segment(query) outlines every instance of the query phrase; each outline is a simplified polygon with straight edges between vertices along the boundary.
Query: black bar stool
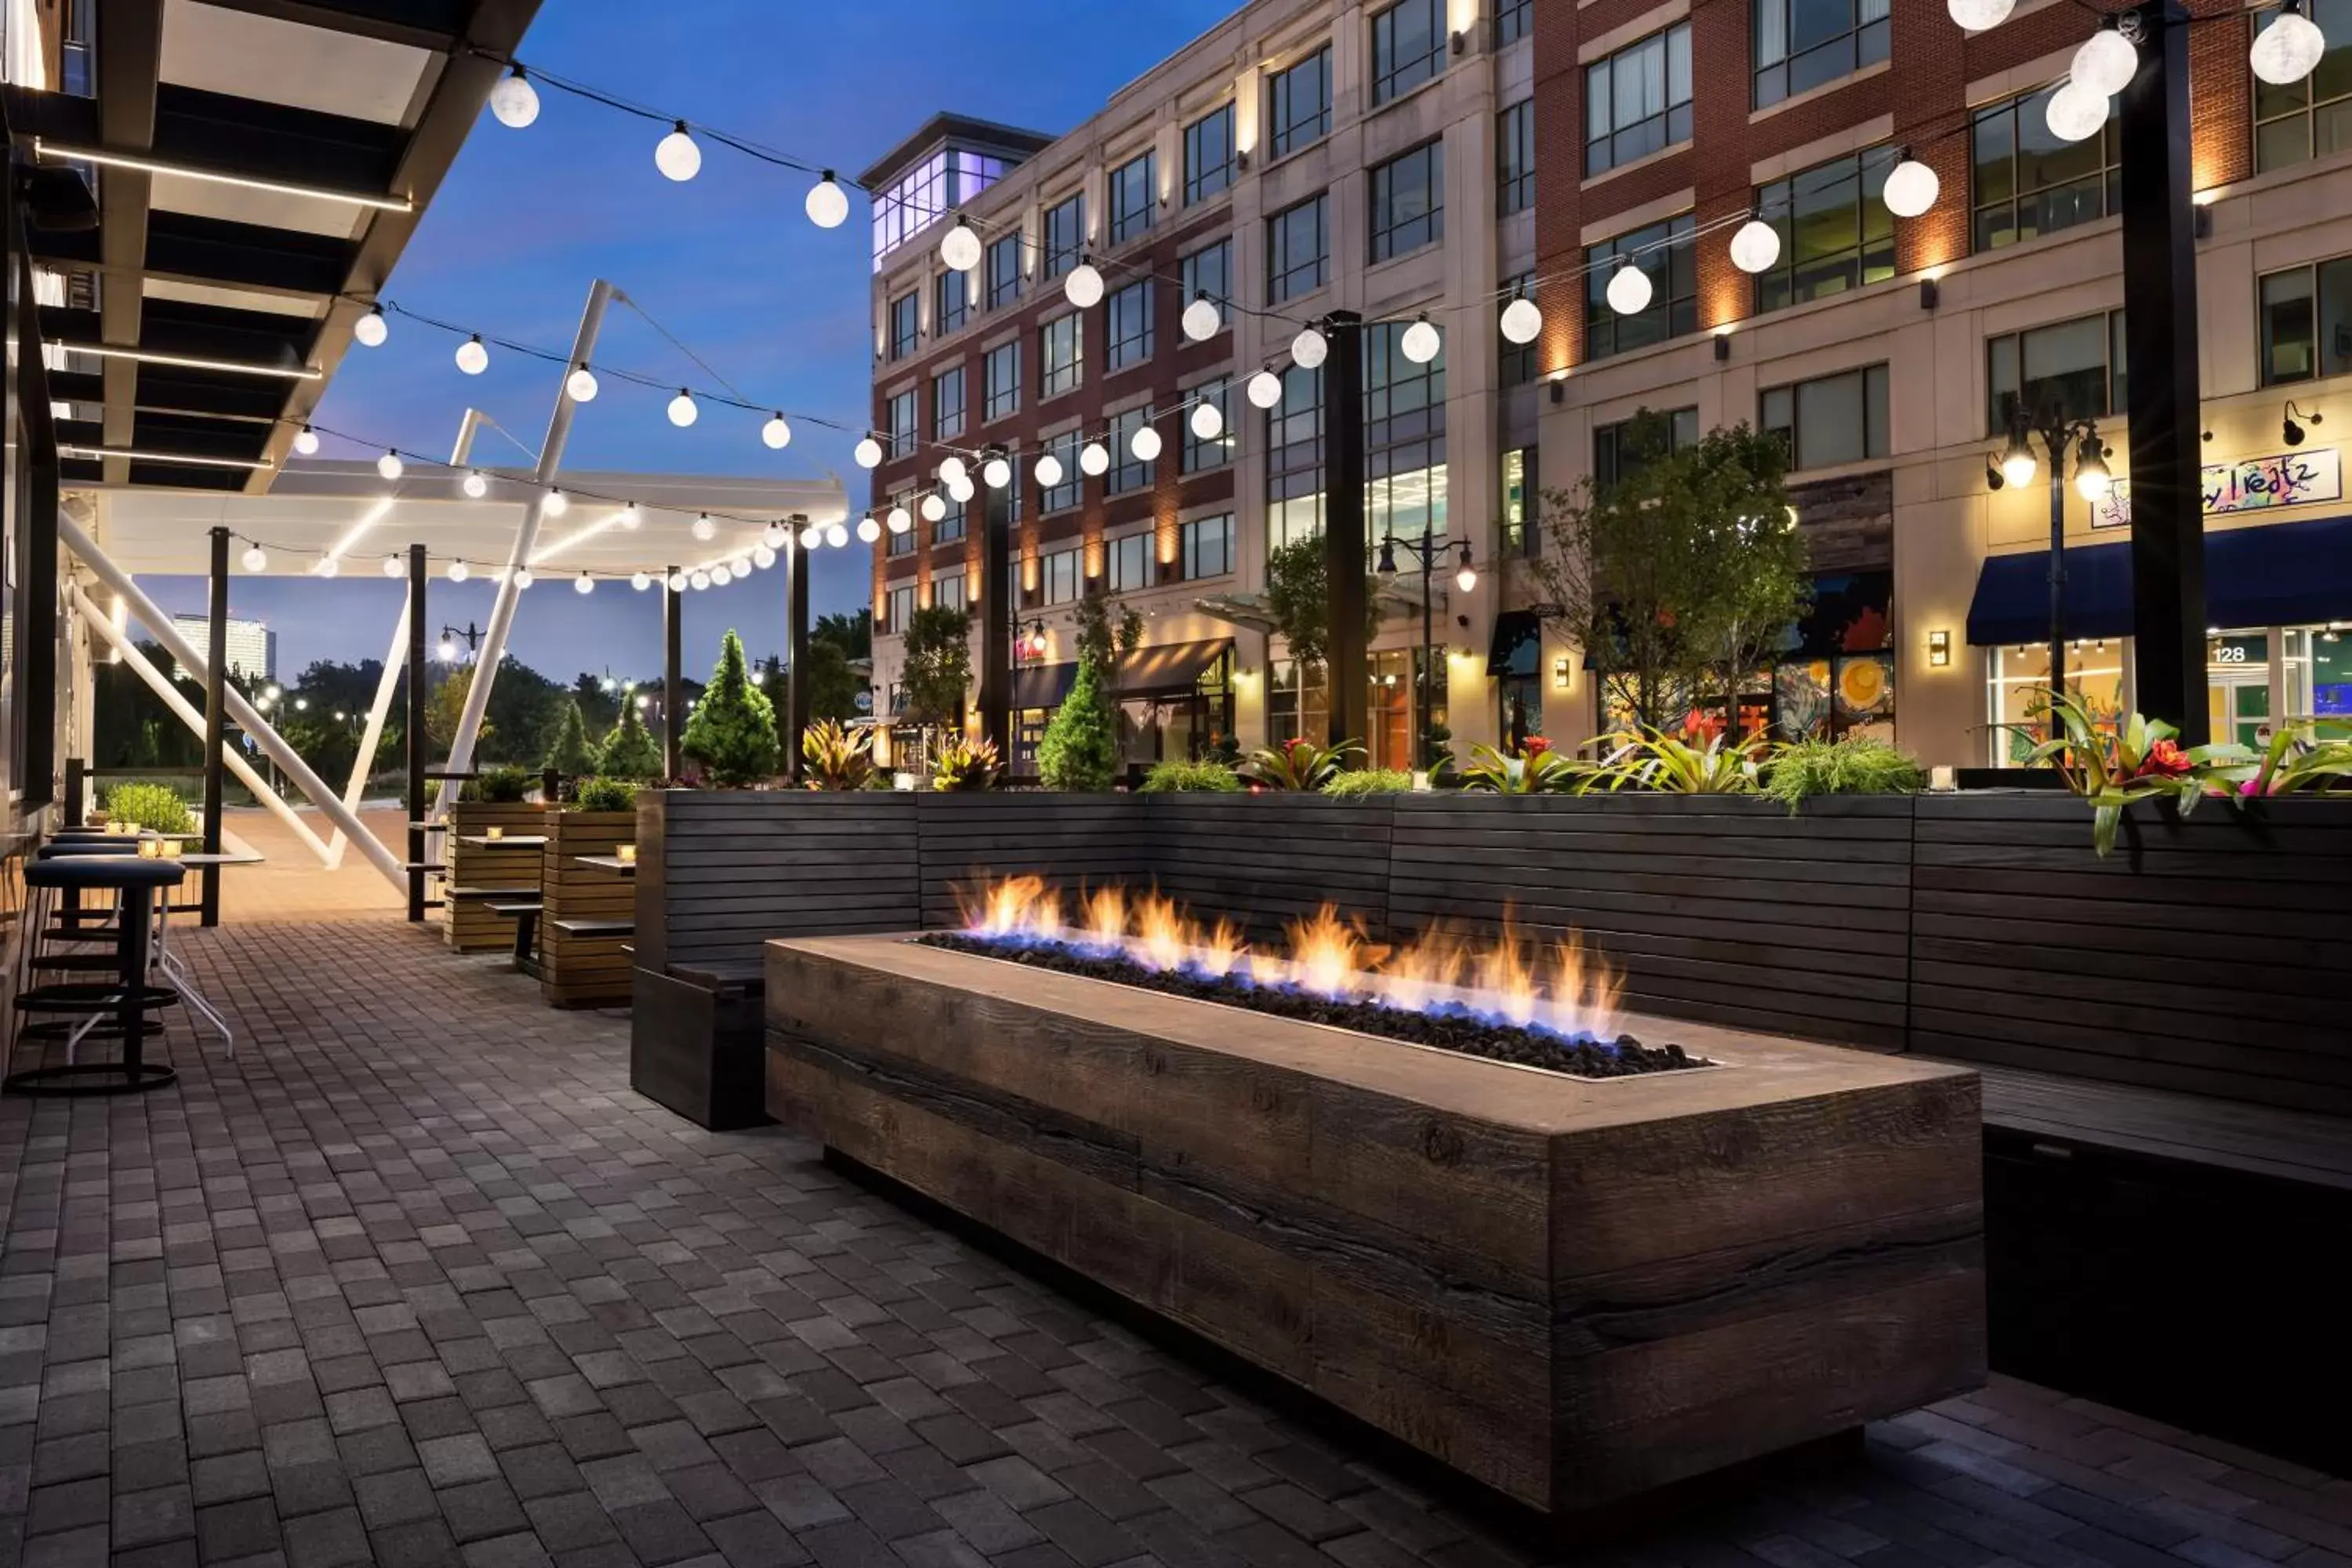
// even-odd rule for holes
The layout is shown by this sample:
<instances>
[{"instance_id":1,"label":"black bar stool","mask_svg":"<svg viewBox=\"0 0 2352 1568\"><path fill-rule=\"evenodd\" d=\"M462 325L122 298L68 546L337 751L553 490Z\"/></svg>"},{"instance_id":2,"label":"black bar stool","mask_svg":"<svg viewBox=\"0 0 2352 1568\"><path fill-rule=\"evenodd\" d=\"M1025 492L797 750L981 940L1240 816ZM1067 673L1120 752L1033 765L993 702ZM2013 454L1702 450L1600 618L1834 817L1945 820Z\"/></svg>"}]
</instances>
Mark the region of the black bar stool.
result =
<instances>
[{"instance_id":1,"label":"black bar stool","mask_svg":"<svg viewBox=\"0 0 2352 1568\"><path fill-rule=\"evenodd\" d=\"M136 853L51 854L49 845L23 874L29 893L110 893L116 899L115 944L116 975L109 981L52 983L24 989L16 1003L20 1014L47 1013L88 1019L110 1014L122 1046L119 1060L38 1067L10 1074L0 1086L7 1091L33 1095L107 1095L142 1091L173 1082L177 1074L167 1064L144 1061L143 1049L149 1014L179 1002L174 989L148 984L150 934L155 892L178 886L186 874L178 861L142 858Z\"/></svg>"}]
</instances>

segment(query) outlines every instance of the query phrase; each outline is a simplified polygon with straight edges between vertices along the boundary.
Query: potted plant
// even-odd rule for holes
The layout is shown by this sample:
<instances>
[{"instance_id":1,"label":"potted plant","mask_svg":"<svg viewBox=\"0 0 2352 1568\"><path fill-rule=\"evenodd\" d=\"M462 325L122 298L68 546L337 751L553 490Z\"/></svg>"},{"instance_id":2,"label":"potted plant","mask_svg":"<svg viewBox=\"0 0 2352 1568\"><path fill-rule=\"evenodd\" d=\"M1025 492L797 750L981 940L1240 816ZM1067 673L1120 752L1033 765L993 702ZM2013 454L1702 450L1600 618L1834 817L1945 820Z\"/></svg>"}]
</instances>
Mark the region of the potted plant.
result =
<instances>
[{"instance_id":1,"label":"potted plant","mask_svg":"<svg viewBox=\"0 0 2352 1568\"><path fill-rule=\"evenodd\" d=\"M854 791L867 788L877 776L872 753L875 731L869 728L850 729L836 719L824 719L810 725L802 735L804 787L813 791Z\"/></svg>"},{"instance_id":2,"label":"potted plant","mask_svg":"<svg viewBox=\"0 0 2352 1568\"><path fill-rule=\"evenodd\" d=\"M1278 747L1257 750L1237 771L1261 789L1278 791L1319 791L1341 772L1364 759L1367 752L1360 742L1351 740L1324 748L1302 738L1293 737Z\"/></svg>"}]
</instances>

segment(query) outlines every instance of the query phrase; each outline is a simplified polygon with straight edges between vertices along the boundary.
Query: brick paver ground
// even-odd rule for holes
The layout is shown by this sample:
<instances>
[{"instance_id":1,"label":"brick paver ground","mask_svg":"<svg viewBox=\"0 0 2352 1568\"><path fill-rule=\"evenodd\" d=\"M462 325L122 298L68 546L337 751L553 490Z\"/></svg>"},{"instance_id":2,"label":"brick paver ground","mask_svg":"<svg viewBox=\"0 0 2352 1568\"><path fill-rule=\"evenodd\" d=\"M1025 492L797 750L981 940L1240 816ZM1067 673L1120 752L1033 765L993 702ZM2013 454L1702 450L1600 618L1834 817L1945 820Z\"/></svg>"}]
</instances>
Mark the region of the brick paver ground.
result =
<instances>
[{"instance_id":1,"label":"brick paver ground","mask_svg":"<svg viewBox=\"0 0 2352 1568\"><path fill-rule=\"evenodd\" d=\"M234 1066L174 1023L175 1089L118 1101L0 1103L0 1566L82 1564L818 1564L822 1568L1502 1568L1528 1555L1369 1462L1344 1439L1286 1418L839 1177L782 1133L707 1134L628 1091L625 1021L546 1010L530 983L383 921L228 926L187 942L204 982L247 1031ZM2352 1561L2352 1485L2008 1381L1872 1428L1862 1456L1818 1480L1782 1483L1633 1536L1602 1557L1625 1568L2325 1568Z\"/></svg>"}]
</instances>

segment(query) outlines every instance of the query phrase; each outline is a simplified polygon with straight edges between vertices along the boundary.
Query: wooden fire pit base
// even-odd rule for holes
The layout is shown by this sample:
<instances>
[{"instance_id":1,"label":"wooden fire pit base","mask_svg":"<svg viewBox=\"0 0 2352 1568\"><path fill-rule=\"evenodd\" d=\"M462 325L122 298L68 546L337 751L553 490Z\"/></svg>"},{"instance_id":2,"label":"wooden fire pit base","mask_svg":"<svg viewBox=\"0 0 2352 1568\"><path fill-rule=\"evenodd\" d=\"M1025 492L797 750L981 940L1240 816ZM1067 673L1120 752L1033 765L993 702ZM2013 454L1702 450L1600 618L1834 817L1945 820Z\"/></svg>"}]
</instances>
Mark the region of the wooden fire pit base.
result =
<instances>
[{"instance_id":1,"label":"wooden fire pit base","mask_svg":"<svg viewBox=\"0 0 2352 1568\"><path fill-rule=\"evenodd\" d=\"M1324 1399L1483 1484L1547 1513L1575 1513L1809 1442L1981 1384L1985 1368L1978 1085L1968 1071L1646 1018L1628 1026L1722 1064L1704 1069L1594 1082L881 937L845 937L767 943L768 1110L835 1150Z\"/></svg>"}]
</instances>

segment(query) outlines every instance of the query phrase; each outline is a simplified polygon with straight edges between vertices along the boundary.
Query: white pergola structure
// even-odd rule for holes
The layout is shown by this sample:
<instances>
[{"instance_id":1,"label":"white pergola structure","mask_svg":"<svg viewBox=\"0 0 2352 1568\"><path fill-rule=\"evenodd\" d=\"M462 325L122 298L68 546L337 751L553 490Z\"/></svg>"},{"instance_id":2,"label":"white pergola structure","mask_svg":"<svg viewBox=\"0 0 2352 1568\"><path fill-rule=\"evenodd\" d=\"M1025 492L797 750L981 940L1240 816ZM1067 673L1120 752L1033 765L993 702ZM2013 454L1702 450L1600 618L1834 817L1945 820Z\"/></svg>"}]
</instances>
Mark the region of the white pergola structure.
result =
<instances>
[{"instance_id":1,"label":"white pergola structure","mask_svg":"<svg viewBox=\"0 0 2352 1568\"><path fill-rule=\"evenodd\" d=\"M248 575L242 560L249 543L263 549L261 574L315 581L384 575L386 562L397 562L404 584L411 547L423 546L434 576L447 582L451 564L464 562L467 578L499 579L522 540L534 584L530 593L502 592L523 616L531 594L570 594L584 572L617 616L672 591L665 579L755 560L785 525L772 575L781 599L793 571L805 569L799 529L845 522L848 508L842 481L567 471L556 481L568 499L562 517L544 516L546 489L516 472L412 465L395 480L385 480L374 463L299 459L284 465L268 494L225 494L219 490L93 489L76 494L59 531L75 582L69 602L88 637L105 643L160 693L172 688L103 611L109 600L141 624L194 679L205 679L208 661L138 585L140 576L208 576L215 528L230 531L232 575ZM261 714L227 691L228 713L333 826L332 839L320 840L229 747L225 763L331 866L352 843L398 888L408 885L403 862L360 826L355 813L411 644L406 594L390 631L383 672L349 783L339 792L315 775ZM485 702L504 649L499 638L482 648L472 706ZM167 697L167 705L202 735L202 715ZM488 485L480 500L464 493L467 473L478 470ZM632 576L642 572L650 585L633 592Z\"/></svg>"}]
</instances>

